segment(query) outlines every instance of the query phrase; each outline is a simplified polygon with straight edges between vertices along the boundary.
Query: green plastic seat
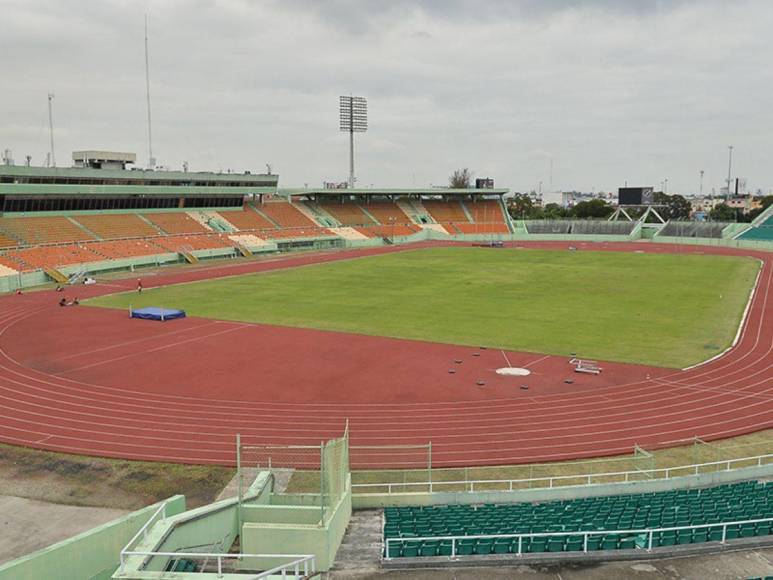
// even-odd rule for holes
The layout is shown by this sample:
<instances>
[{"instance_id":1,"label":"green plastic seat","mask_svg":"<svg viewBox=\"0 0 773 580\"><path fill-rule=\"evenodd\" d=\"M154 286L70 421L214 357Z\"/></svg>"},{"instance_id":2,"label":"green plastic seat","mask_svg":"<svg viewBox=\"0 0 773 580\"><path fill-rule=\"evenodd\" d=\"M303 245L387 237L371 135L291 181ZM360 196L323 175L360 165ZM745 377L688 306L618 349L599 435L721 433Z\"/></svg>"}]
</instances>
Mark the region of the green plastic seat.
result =
<instances>
[{"instance_id":1,"label":"green plastic seat","mask_svg":"<svg viewBox=\"0 0 773 580\"><path fill-rule=\"evenodd\" d=\"M497 538L494 542L493 549L493 553L498 554L505 554L510 553L510 549L511 541L509 538Z\"/></svg>"},{"instance_id":2,"label":"green plastic seat","mask_svg":"<svg viewBox=\"0 0 773 580\"><path fill-rule=\"evenodd\" d=\"M560 537L549 537L547 544L547 552L562 552L564 549L564 538Z\"/></svg>"},{"instance_id":3,"label":"green plastic seat","mask_svg":"<svg viewBox=\"0 0 773 580\"><path fill-rule=\"evenodd\" d=\"M475 548L475 554L481 555L490 554L492 553L493 545L493 540L489 539L481 539L476 542Z\"/></svg>"},{"instance_id":4,"label":"green plastic seat","mask_svg":"<svg viewBox=\"0 0 773 580\"><path fill-rule=\"evenodd\" d=\"M402 555L402 542L390 542L387 546L387 556L390 558L396 558Z\"/></svg>"},{"instance_id":5,"label":"green plastic seat","mask_svg":"<svg viewBox=\"0 0 773 580\"><path fill-rule=\"evenodd\" d=\"M546 552L547 548L547 538L543 537L536 537L532 538L529 544L529 552L534 553L539 553Z\"/></svg>"},{"instance_id":6,"label":"green plastic seat","mask_svg":"<svg viewBox=\"0 0 773 580\"><path fill-rule=\"evenodd\" d=\"M475 540L467 540L463 539L456 542L456 551L458 556L464 556L471 555L475 553Z\"/></svg>"},{"instance_id":7,"label":"green plastic seat","mask_svg":"<svg viewBox=\"0 0 773 580\"><path fill-rule=\"evenodd\" d=\"M583 536L570 536L566 541L564 546L564 550L568 552L583 551L584 547L584 540Z\"/></svg>"},{"instance_id":8,"label":"green plastic seat","mask_svg":"<svg viewBox=\"0 0 773 580\"><path fill-rule=\"evenodd\" d=\"M619 535L608 535L603 537L601 544L601 550L613 550L618 548L619 540Z\"/></svg>"},{"instance_id":9,"label":"green plastic seat","mask_svg":"<svg viewBox=\"0 0 773 580\"><path fill-rule=\"evenodd\" d=\"M430 557L437 556L439 547L439 541L435 540L431 540L429 541L424 541L421 546L419 550L419 555L423 557Z\"/></svg>"},{"instance_id":10,"label":"green plastic seat","mask_svg":"<svg viewBox=\"0 0 773 580\"><path fill-rule=\"evenodd\" d=\"M699 529L695 529L693 533L693 543L700 543L708 541L709 532L707 528L701 528Z\"/></svg>"},{"instance_id":11,"label":"green plastic seat","mask_svg":"<svg viewBox=\"0 0 773 580\"><path fill-rule=\"evenodd\" d=\"M620 539L619 544L619 549L634 549L636 546L635 542L636 538L633 536L629 536Z\"/></svg>"},{"instance_id":12,"label":"green plastic seat","mask_svg":"<svg viewBox=\"0 0 773 580\"><path fill-rule=\"evenodd\" d=\"M418 557L421 542L409 541L411 542L405 542L402 547L402 557Z\"/></svg>"}]
</instances>

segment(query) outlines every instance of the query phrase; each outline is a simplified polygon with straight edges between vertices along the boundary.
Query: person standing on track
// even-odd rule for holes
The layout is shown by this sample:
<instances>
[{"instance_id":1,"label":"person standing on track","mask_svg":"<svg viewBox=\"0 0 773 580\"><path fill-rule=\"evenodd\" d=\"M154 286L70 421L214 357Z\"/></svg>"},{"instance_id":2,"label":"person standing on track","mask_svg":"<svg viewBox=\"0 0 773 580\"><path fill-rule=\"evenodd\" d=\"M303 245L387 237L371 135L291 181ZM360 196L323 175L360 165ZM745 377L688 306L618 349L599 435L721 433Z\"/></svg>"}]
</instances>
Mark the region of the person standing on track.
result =
<instances>
[{"instance_id":1,"label":"person standing on track","mask_svg":"<svg viewBox=\"0 0 773 580\"><path fill-rule=\"evenodd\" d=\"M137 282L137 291L140 295L142 292L143 288L141 279L138 279Z\"/></svg>"}]
</instances>

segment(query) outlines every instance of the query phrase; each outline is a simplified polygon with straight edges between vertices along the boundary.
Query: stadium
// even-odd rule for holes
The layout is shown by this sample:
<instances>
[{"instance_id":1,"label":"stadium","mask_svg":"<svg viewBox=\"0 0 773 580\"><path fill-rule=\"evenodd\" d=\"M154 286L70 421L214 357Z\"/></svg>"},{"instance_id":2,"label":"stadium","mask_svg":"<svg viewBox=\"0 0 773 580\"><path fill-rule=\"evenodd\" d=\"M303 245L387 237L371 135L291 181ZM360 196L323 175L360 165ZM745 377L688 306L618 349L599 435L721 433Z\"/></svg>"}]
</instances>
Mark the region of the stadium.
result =
<instances>
[{"instance_id":1,"label":"stadium","mask_svg":"<svg viewBox=\"0 0 773 580\"><path fill-rule=\"evenodd\" d=\"M278 175L129 170L132 154L101 151L74 152L72 168L0 167L0 435L2 443L52 452L169 464L225 466L235 472L230 497L188 510L183 496L174 496L1 567L0 578L41 578L55 562L62 578L219 578L304 577L371 564L380 568L647 559L769 545L773 520L773 464L768 432L773 425L770 387L773 382L773 206L749 224L587 220L515 220L504 205L505 188L360 189L281 189Z\"/></svg>"}]
</instances>

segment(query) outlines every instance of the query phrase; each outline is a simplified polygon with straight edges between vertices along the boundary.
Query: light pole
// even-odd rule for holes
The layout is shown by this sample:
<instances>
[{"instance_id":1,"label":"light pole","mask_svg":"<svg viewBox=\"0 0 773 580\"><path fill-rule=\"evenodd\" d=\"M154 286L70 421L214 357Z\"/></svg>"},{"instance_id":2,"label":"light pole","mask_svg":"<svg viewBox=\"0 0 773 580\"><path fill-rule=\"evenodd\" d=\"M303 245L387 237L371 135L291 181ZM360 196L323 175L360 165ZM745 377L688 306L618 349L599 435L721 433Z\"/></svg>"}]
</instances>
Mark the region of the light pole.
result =
<instances>
[{"instance_id":1,"label":"light pole","mask_svg":"<svg viewBox=\"0 0 773 580\"><path fill-rule=\"evenodd\" d=\"M732 158L732 154L734 146L729 144L728 149L729 153L728 164L727 188L727 198L732 194L730 194L731 188L731 178Z\"/></svg>"},{"instance_id":2,"label":"light pole","mask_svg":"<svg viewBox=\"0 0 773 580\"><path fill-rule=\"evenodd\" d=\"M354 159L354 132L367 132L367 102L364 97L340 96L339 100L340 110L340 131L349 133L349 170L349 188L354 188L355 182Z\"/></svg>"},{"instance_id":3,"label":"light pole","mask_svg":"<svg viewBox=\"0 0 773 580\"><path fill-rule=\"evenodd\" d=\"M664 194L667 194L668 190L668 178L665 178L664 181Z\"/></svg>"},{"instance_id":4,"label":"light pole","mask_svg":"<svg viewBox=\"0 0 773 580\"><path fill-rule=\"evenodd\" d=\"M702 199L703 186L704 170L701 169L699 172L700 177L699 192L699 197L701 197Z\"/></svg>"}]
</instances>

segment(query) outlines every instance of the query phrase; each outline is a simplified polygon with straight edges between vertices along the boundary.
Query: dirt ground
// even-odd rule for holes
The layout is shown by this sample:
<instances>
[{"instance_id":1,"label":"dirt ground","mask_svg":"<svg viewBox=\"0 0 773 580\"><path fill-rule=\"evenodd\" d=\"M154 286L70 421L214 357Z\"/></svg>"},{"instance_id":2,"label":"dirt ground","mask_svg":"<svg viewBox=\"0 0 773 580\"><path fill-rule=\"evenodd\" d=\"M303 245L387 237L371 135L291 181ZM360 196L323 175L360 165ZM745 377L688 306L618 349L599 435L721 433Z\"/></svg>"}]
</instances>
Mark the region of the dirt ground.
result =
<instances>
[{"instance_id":1,"label":"dirt ground","mask_svg":"<svg viewBox=\"0 0 773 580\"><path fill-rule=\"evenodd\" d=\"M211 503L234 475L235 469L216 466L193 466L107 459L47 452L0 444L0 495L10 496L68 505L98 507L123 510L134 510L176 494L185 494L189 508Z\"/></svg>"}]
</instances>

